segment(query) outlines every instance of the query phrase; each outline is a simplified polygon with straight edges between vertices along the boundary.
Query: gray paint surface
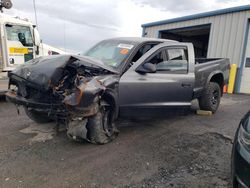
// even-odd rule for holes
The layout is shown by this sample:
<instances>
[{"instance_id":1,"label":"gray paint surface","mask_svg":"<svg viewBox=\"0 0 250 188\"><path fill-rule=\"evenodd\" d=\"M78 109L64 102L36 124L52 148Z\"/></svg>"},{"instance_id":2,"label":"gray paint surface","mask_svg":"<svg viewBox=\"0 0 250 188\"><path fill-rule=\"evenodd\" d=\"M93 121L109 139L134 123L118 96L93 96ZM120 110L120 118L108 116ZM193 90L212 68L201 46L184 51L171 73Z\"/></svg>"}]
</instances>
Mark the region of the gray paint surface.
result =
<instances>
[{"instance_id":1,"label":"gray paint surface","mask_svg":"<svg viewBox=\"0 0 250 188\"><path fill-rule=\"evenodd\" d=\"M48 109L48 105L52 111L52 104L56 102L62 105L61 99L66 99L71 106L75 106L79 103L80 107L86 108L95 103L96 96L102 96L106 95L109 99L113 101L116 109L124 107L137 107L147 109L157 108L161 110L165 107L177 106L178 107L191 105L192 99L200 97L204 95L203 91L207 88L212 77L216 75L221 75L221 78L212 81L218 83L222 89L224 83L228 80L229 61L225 59L210 59L196 60L195 58L193 45L190 43L182 43L175 41L160 40L161 42L142 55L136 62L132 63L132 59L128 56L128 61L124 64L128 67L127 71L118 73L110 68L106 68L103 64L96 60L88 57L70 56L65 55L44 58L33 60L33 64L31 63L21 67L9 74L10 80L10 85L18 85L18 95L8 92L6 95L8 100L17 104L39 109ZM155 55L167 49L175 49L177 48L187 50L187 68L186 72L172 72L150 71L141 72L137 69L142 67ZM73 87L83 88L84 97L79 98L80 102L74 103L76 95L72 95L60 96L65 92L65 88L60 86L58 91L52 90L63 82L72 84L71 79L66 81L64 74L70 72L75 76L82 76L87 77L93 71L89 80L84 83L74 79L73 82L78 84ZM132 42L138 42L137 46L131 50L136 52L149 42L159 42L158 38L155 40L146 38L142 39L136 38L129 40ZM26 89L27 85L35 90L39 97L32 101ZM53 108L56 114L60 109L56 103ZM48 78L44 80L37 80L42 76ZM81 69L81 71L72 71L72 68ZM166 56L163 60L169 60ZM65 85L66 89L72 89ZM90 84L93 80L95 84ZM134 56L137 54L131 52ZM150 63L153 66L157 64ZM95 73L96 69L100 71ZM43 102L40 98L44 98ZM48 95L50 97L43 97ZM106 69L105 73L102 72ZM177 61L181 61L179 58Z\"/></svg>"},{"instance_id":2,"label":"gray paint surface","mask_svg":"<svg viewBox=\"0 0 250 188\"><path fill-rule=\"evenodd\" d=\"M227 83L229 71L229 63L228 59L220 59L206 60L201 63L196 64L195 59L193 46L191 43L187 43L165 42L154 47L145 54L136 62L133 65L129 70L122 75L119 84L119 104L121 109L134 107L145 108L161 107L162 108L172 106L183 106L190 105L193 98L199 97L202 95L202 91L206 88L208 83L214 75L219 74L223 75L223 84ZM156 52L165 48L174 48L177 47L184 47L188 49L188 70L187 74L164 74L156 72L152 73L141 74L136 71L138 67L145 63L149 57L151 57Z\"/></svg>"}]
</instances>

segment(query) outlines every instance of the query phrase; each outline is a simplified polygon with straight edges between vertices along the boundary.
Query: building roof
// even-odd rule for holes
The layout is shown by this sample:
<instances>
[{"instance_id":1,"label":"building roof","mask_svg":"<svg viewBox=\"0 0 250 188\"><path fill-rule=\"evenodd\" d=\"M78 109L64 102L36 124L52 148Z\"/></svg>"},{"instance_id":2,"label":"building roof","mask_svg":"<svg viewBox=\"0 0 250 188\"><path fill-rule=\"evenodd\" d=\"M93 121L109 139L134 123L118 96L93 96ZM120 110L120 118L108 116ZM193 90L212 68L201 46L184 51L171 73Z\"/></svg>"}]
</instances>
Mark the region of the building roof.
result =
<instances>
[{"instance_id":1,"label":"building roof","mask_svg":"<svg viewBox=\"0 0 250 188\"><path fill-rule=\"evenodd\" d=\"M154 22L144 24L140 25L144 28L146 27L162 25L171 23L185 21L201 18L207 17L220 15L224 14L237 12L250 10L250 5L243 5L245 6L241 6L229 8L212 11L202 13L181 17L170 19Z\"/></svg>"}]
</instances>

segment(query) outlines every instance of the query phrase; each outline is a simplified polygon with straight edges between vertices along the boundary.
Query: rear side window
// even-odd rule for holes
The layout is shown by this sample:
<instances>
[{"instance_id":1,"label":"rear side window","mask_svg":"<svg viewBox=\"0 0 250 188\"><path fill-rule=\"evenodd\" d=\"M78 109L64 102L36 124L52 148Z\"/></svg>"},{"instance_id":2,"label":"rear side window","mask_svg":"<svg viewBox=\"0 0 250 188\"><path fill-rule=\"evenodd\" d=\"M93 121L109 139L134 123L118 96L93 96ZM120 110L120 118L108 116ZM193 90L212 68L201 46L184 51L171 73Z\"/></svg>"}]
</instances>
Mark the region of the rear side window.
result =
<instances>
[{"instance_id":1,"label":"rear side window","mask_svg":"<svg viewBox=\"0 0 250 188\"><path fill-rule=\"evenodd\" d=\"M185 49L180 48L176 49L166 49L160 52L159 54L164 55L163 57L163 61L161 62L156 63L156 66L157 72L167 73L180 74L186 74L188 71L188 63L187 50ZM158 55L157 53L156 57Z\"/></svg>"},{"instance_id":2,"label":"rear side window","mask_svg":"<svg viewBox=\"0 0 250 188\"><path fill-rule=\"evenodd\" d=\"M182 49L167 49L168 57L169 60L187 60L187 57L186 50Z\"/></svg>"}]
</instances>

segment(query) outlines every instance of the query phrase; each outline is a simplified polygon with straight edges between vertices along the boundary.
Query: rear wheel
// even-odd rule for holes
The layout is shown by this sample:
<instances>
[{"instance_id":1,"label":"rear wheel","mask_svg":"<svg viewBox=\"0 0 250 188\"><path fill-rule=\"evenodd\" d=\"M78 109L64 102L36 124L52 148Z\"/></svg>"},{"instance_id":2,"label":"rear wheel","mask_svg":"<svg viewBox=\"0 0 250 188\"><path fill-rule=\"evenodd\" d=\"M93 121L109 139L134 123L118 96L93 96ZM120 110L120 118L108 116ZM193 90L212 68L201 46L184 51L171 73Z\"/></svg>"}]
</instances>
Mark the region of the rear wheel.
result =
<instances>
[{"instance_id":1,"label":"rear wheel","mask_svg":"<svg viewBox=\"0 0 250 188\"><path fill-rule=\"evenodd\" d=\"M47 123L52 121L52 118L48 116L48 114L44 112L40 112L33 109L30 109L26 107L24 107L26 114L29 118L37 123L44 124L42 123Z\"/></svg>"},{"instance_id":2,"label":"rear wheel","mask_svg":"<svg viewBox=\"0 0 250 188\"><path fill-rule=\"evenodd\" d=\"M214 113L216 112L219 106L221 97L221 90L219 84L214 82L210 82L203 93L203 94L199 99L199 105L201 110L212 111Z\"/></svg>"},{"instance_id":3,"label":"rear wheel","mask_svg":"<svg viewBox=\"0 0 250 188\"><path fill-rule=\"evenodd\" d=\"M88 122L86 127L88 131L87 132L87 136L88 140L92 143L99 144L104 144L110 142L115 139L118 135L119 132L115 125L114 120L115 119L114 115L114 111L112 107L110 106L101 106L99 112L93 116L89 118L88 117Z\"/></svg>"}]
</instances>

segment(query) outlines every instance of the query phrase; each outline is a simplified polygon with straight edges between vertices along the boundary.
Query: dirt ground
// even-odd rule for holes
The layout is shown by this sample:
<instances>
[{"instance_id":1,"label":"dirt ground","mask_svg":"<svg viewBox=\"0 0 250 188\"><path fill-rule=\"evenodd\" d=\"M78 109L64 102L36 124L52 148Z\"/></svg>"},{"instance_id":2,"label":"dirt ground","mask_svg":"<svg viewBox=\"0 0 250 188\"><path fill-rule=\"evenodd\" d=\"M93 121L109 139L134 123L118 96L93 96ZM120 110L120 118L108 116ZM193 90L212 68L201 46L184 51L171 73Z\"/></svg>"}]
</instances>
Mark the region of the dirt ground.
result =
<instances>
[{"instance_id":1,"label":"dirt ground","mask_svg":"<svg viewBox=\"0 0 250 188\"><path fill-rule=\"evenodd\" d=\"M242 95L228 95L223 98L219 111L214 116L199 116L194 113L197 106L195 102L187 116L174 116L158 120L119 120L117 124L121 133L117 139L106 145L99 146L86 143L76 143L68 140L64 130L55 136L54 124L38 125L29 120L21 109L19 117L15 106L7 103L3 99L0 103L0 187L31 188L48 187L99 187L109 188L116 187L167 187L180 188L184 187L219 188L230 187L230 168L231 142L241 117L249 110L250 102L250 96Z\"/></svg>"}]
</instances>

